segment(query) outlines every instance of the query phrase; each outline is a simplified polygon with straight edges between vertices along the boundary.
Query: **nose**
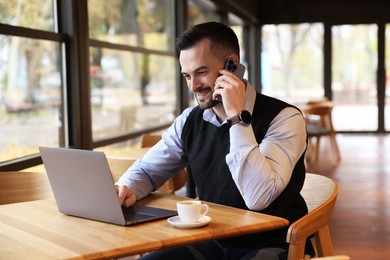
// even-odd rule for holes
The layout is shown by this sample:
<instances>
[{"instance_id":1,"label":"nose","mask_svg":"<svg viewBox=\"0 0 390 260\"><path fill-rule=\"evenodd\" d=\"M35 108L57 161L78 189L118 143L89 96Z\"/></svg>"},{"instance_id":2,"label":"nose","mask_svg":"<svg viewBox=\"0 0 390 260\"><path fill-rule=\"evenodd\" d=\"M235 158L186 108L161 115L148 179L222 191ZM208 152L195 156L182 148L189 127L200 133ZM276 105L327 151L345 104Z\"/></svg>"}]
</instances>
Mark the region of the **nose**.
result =
<instances>
[{"instance_id":1,"label":"nose","mask_svg":"<svg viewBox=\"0 0 390 260\"><path fill-rule=\"evenodd\" d=\"M198 87L199 89L199 86L201 86L200 82L194 77L192 78L191 79L187 81L188 88L193 92L195 92Z\"/></svg>"}]
</instances>

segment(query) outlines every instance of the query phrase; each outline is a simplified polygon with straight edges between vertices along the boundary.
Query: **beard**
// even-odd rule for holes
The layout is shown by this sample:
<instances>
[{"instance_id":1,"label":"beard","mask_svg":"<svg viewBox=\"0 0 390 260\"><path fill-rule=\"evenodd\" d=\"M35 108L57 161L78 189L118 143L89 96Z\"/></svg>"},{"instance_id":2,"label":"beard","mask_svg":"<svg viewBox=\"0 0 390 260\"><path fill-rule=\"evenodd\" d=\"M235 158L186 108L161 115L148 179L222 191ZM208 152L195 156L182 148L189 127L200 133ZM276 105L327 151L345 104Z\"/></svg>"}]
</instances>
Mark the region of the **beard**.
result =
<instances>
[{"instance_id":1,"label":"beard","mask_svg":"<svg viewBox=\"0 0 390 260\"><path fill-rule=\"evenodd\" d=\"M195 94L195 97L200 108L204 110L207 109L211 108L220 103L219 101L215 100L212 99L212 97L213 91L211 87L207 86L202 88L193 94ZM203 94L199 96L197 93Z\"/></svg>"}]
</instances>

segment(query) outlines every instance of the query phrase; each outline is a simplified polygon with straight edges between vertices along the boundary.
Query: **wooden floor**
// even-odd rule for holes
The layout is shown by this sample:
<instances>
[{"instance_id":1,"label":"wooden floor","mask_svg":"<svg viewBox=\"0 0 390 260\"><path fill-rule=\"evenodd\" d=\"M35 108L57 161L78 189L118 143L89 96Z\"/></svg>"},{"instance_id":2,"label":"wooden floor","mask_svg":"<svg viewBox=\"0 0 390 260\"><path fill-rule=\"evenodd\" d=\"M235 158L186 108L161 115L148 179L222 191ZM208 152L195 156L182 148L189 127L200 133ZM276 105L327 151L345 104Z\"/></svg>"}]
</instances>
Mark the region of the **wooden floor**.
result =
<instances>
[{"instance_id":1,"label":"wooden floor","mask_svg":"<svg viewBox=\"0 0 390 260\"><path fill-rule=\"evenodd\" d=\"M390 135L374 135L338 134L337 139L340 147L342 159L339 165L334 166L329 155L330 151L328 140L324 139L322 145L322 151L320 161L316 164L308 164L307 171L324 175L335 179L339 185L339 194L333 215L330 222L330 229L334 246L335 254L347 254L353 259L390 259Z\"/></svg>"}]
</instances>

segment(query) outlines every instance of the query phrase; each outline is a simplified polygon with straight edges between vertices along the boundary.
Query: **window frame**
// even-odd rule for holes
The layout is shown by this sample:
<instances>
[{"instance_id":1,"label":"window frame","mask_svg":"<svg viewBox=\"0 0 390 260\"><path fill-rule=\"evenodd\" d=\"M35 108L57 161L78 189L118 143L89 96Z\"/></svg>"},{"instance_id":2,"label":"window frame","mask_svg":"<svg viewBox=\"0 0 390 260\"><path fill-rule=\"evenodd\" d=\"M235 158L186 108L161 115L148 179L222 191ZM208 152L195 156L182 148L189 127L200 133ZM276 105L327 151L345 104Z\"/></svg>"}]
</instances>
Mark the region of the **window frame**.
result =
<instances>
[{"instance_id":1,"label":"window frame","mask_svg":"<svg viewBox=\"0 0 390 260\"><path fill-rule=\"evenodd\" d=\"M60 60L62 68L63 89L64 99L63 108L66 114L63 130L63 138L60 142L61 146L91 150L96 148L113 144L141 136L143 133L159 131L168 127L171 123L167 123L156 126L105 138L93 141L92 130L92 120L90 100L89 53L89 47L101 47L145 54L152 54L176 57L175 51L162 51L105 42L89 38L88 18L88 0L53 0L56 12L54 16L57 21L56 32L45 31L0 23L0 34L12 36L16 36L58 42L61 47L61 56ZM4 161L0 163L0 171L17 171L43 164L39 153ZM173 30L174 38L187 28L188 4L186 0L175 1L172 6L174 18ZM176 75L177 99L176 110L178 114L189 106L188 90L185 82L180 73L180 64L176 58ZM254 45L259 46L258 27L253 21L253 17L244 18L245 44L242 48L248 48L249 37L256 41ZM254 82L259 78L256 72L256 67L259 63L258 59L251 58L248 62L248 69L252 70L249 74ZM228 8L223 10L214 10L223 22L227 22L227 14L238 10ZM258 51L258 47L250 47Z\"/></svg>"}]
</instances>

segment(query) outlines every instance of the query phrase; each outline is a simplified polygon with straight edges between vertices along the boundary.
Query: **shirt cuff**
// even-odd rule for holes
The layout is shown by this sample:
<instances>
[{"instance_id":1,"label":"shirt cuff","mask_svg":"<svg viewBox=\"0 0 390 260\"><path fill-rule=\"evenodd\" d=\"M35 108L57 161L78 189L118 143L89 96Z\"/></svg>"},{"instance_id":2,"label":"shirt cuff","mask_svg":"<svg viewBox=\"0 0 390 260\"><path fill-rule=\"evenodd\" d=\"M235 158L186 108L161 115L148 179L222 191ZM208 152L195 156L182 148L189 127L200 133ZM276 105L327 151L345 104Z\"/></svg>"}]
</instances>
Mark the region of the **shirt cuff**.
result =
<instances>
[{"instance_id":1,"label":"shirt cuff","mask_svg":"<svg viewBox=\"0 0 390 260\"><path fill-rule=\"evenodd\" d=\"M233 151L249 145L250 146L258 146L253 130L252 125L244 125L239 123L230 127L230 150Z\"/></svg>"}]
</instances>

